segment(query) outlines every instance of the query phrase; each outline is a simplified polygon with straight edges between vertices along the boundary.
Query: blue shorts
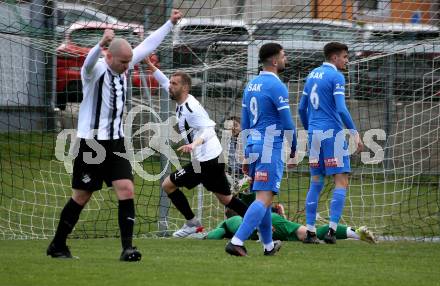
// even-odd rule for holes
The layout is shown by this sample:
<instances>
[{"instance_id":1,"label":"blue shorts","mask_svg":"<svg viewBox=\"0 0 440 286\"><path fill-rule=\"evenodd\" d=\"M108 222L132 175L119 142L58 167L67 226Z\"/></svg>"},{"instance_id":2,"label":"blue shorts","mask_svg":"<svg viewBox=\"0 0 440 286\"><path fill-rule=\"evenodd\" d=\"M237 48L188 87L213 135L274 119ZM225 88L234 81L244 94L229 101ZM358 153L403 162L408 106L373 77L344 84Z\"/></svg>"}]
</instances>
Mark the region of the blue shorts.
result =
<instances>
[{"instance_id":1,"label":"blue shorts","mask_svg":"<svg viewBox=\"0 0 440 286\"><path fill-rule=\"evenodd\" d=\"M268 147L264 148L263 145L257 145L255 144L247 146L246 151L246 156L251 162L249 165L249 175L253 180L251 191L271 191L278 194L284 169L284 163L282 157L282 148L272 148L271 155ZM254 154L256 155L249 155Z\"/></svg>"},{"instance_id":2,"label":"blue shorts","mask_svg":"<svg viewBox=\"0 0 440 286\"><path fill-rule=\"evenodd\" d=\"M308 139L309 155L309 163L311 176L323 175L325 176L346 173L351 173L350 162L350 158L348 155L348 145L345 139L340 142L336 142L336 149L335 144L336 139L335 136L321 140L319 140L319 137L309 133ZM312 145L312 142L314 136L316 137ZM342 145L339 148L338 145Z\"/></svg>"}]
</instances>

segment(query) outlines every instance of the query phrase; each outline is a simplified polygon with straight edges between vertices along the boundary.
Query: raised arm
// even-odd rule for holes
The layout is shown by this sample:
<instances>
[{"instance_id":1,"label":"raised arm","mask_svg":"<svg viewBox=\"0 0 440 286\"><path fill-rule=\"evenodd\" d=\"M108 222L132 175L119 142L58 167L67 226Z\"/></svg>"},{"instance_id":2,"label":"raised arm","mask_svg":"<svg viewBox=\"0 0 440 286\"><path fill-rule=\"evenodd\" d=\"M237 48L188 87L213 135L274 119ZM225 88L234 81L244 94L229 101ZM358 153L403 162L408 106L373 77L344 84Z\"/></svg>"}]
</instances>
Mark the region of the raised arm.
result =
<instances>
[{"instance_id":1,"label":"raised arm","mask_svg":"<svg viewBox=\"0 0 440 286\"><path fill-rule=\"evenodd\" d=\"M109 44L113 40L114 36L115 35L113 30L109 29L105 29L104 33L100 42L91 49L88 54L84 62L83 67L82 67L85 74L87 75L91 73L101 55L101 49Z\"/></svg>"},{"instance_id":2,"label":"raised arm","mask_svg":"<svg viewBox=\"0 0 440 286\"><path fill-rule=\"evenodd\" d=\"M159 69L151 62L149 57L146 57L146 60L145 60L154 77L164 89L168 90L170 85L168 77L164 74L163 74L161 70Z\"/></svg>"},{"instance_id":3,"label":"raised arm","mask_svg":"<svg viewBox=\"0 0 440 286\"><path fill-rule=\"evenodd\" d=\"M135 65L140 62L144 59L156 49L161 43L166 36L172 29L175 24L182 18L182 14L179 10L173 9L169 20L162 26L145 39L133 50L133 54L132 65Z\"/></svg>"}]
</instances>

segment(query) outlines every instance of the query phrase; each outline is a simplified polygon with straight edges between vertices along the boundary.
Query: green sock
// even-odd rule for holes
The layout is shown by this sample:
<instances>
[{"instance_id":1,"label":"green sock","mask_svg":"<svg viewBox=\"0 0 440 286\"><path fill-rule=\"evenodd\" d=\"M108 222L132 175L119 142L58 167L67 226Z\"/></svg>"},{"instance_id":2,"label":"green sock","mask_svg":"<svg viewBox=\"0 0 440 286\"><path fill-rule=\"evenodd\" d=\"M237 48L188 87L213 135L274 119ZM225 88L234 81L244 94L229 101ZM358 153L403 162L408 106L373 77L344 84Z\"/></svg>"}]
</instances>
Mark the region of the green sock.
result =
<instances>
[{"instance_id":1,"label":"green sock","mask_svg":"<svg viewBox=\"0 0 440 286\"><path fill-rule=\"evenodd\" d=\"M211 230L213 231L208 232L207 239L214 240L220 240L224 238L226 232L224 228L220 227L222 228L218 228Z\"/></svg>"},{"instance_id":2,"label":"green sock","mask_svg":"<svg viewBox=\"0 0 440 286\"><path fill-rule=\"evenodd\" d=\"M239 216L233 216L225 221L225 224L226 228L230 233L235 234L240 226L243 220L243 218Z\"/></svg>"},{"instance_id":3,"label":"green sock","mask_svg":"<svg viewBox=\"0 0 440 286\"><path fill-rule=\"evenodd\" d=\"M339 239L347 239L347 226L345 225L338 224L336 231L336 238ZM330 225L325 225L318 228L316 233L318 238L321 240L325 239L324 238L324 235L328 232L329 226Z\"/></svg>"},{"instance_id":4,"label":"green sock","mask_svg":"<svg viewBox=\"0 0 440 286\"><path fill-rule=\"evenodd\" d=\"M225 238L225 237L227 233L234 235L240 226L242 222L242 217L238 216L234 216L222 222L214 229L208 233L207 238L208 239L219 240Z\"/></svg>"}]
</instances>

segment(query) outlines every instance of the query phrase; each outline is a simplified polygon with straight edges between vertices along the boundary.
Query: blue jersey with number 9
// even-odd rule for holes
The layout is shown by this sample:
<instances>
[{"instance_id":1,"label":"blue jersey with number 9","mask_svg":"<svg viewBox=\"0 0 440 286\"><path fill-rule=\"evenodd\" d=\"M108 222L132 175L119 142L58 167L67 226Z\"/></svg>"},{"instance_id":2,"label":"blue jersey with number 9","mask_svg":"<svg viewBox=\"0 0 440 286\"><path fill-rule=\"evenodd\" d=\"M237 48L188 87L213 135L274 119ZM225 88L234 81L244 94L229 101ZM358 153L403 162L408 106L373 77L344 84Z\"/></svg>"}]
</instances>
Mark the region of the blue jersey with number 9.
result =
<instances>
[{"instance_id":1,"label":"blue jersey with number 9","mask_svg":"<svg viewBox=\"0 0 440 286\"><path fill-rule=\"evenodd\" d=\"M313 70L308 76L305 85L303 93L308 99L308 132L313 134L313 130L321 130L325 131L330 129L339 130L343 130L343 123L337 110L335 98L337 96L345 97L345 79L341 72L338 71L334 65L325 62L323 65Z\"/></svg>"},{"instance_id":2,"label":"blue jersey with number 9","mask_svg":"<svg viewBox=\"0 0 440 286\"><path fill-rule=\"evenodd\" d=\"M274 73L262 71L259 76L252 80L246 87L244 91L242 105L243 111L247 113L249 122L245 125L251 130L255 130L247 139L247 144L263 144L265 135L269 134L274 137L274 147L280 147L283 141L283 125L278 111L284 109L289 109L288 90L284 83Z\"/></svg>"}]
</instances>

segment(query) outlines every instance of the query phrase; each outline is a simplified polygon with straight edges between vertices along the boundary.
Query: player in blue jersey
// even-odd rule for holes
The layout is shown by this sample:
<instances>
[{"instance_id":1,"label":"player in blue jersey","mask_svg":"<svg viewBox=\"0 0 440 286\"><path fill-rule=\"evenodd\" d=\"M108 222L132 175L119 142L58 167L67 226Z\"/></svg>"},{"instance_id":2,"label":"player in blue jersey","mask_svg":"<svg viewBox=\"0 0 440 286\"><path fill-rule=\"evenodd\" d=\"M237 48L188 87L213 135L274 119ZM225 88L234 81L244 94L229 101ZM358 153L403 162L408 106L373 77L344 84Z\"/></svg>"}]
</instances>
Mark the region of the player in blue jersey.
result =
<instances>
[{"instance_id":1,"label":"player in blue jersey","mask_svg":"<svg viewBox=\"0 0 440 286\"><path fill-rule=\"evenodd\" d=\"M259 58L263 66L263 71L245 87L243 96L241 124L243 137L245 141L245 161L243 165L244 172L249 174L252 179L252 191L256 193L256 199L249 207L243 219L243 223L225 249L228 254L239 256L246 256L247 252L244 246L244 241L248 239L254 230L258 227L264 248L264 255L274 255L281 246L281 241L272 241L271 207L274 195L278 193L280 186L284 167L283 152L283 137L289 138L291 142L290 158L288 162L289 167L294 165L294 157L296 149L296 140L295 129L290 112L287 86L278 78L278 73L285 68L286 57L282 46L276 43L267 43L262 46L259 52Z\"/></svg>"},{"instance_id":2,"label":"player in blue jersey","mask_svg":"<svg viewBox=\"0 0 440 286\"><path fill-rule=\"evenodd\" d=\"M345 80L343 74L338 70L345 70L348 62L348 47L343 43L332 42L325 45L324 54L326 61L319 67L314 69L307 77L302 97L299 106L299 113L303 126L308 132L309 160L311 177L310 188L307 195L305 204L306 216L307 237L304 239L304 243L318 243L315 224L319 195L324 185L324 176L334 176L335 186L330 206L330 228L324 239L325 243L336 244L336 228L343 211L350 170L350 163L345 136L344 125L355 138L357 152L362 151L363 145L358 132L345 103Z\"/></svg>"}]
</instances>

